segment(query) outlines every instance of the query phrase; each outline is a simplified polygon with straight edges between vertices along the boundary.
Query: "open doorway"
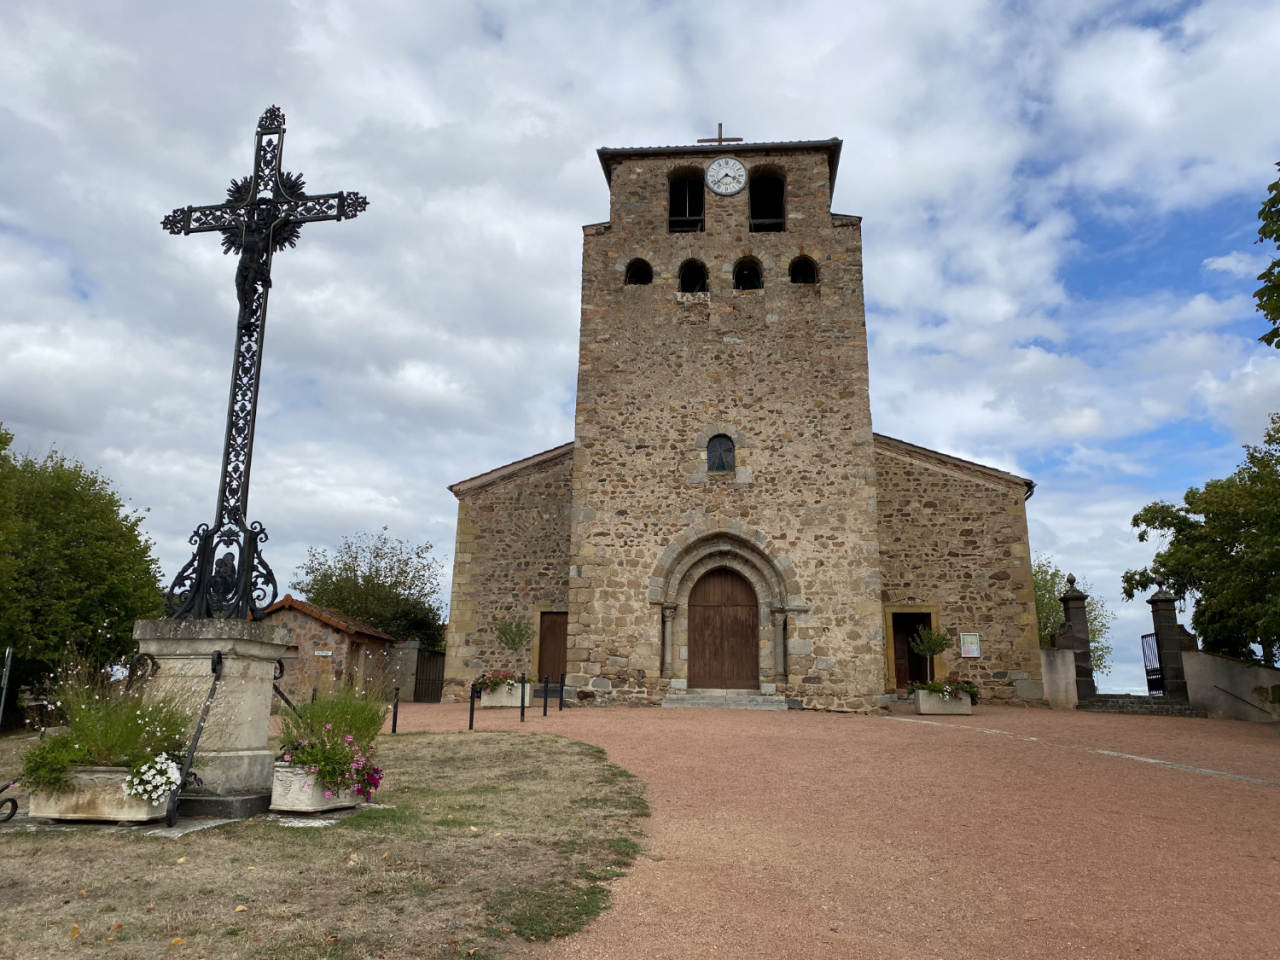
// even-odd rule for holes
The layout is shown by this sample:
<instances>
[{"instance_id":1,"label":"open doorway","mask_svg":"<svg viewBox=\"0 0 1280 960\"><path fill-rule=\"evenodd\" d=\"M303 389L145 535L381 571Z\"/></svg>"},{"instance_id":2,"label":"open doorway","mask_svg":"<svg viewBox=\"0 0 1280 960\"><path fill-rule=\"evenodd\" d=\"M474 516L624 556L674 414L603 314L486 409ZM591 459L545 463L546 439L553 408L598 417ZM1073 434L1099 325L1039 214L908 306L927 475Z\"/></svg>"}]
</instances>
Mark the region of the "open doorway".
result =
<instances>
[{"instance_id":1,"label":"open doorway","mask_svg":"<svg viewBox=\"0 0 1280 960\"><path fill-rule=\"evenodd\" d=\"M910 640L921 627L932 628L931 615L927 612L912 612L902 613L894 612L892 616L893 645L896 688L900 691L905 691L909 683L916 682L925 683L933 679L931 659L916 653L910 646Z\"/></svg>"}]
</instances>

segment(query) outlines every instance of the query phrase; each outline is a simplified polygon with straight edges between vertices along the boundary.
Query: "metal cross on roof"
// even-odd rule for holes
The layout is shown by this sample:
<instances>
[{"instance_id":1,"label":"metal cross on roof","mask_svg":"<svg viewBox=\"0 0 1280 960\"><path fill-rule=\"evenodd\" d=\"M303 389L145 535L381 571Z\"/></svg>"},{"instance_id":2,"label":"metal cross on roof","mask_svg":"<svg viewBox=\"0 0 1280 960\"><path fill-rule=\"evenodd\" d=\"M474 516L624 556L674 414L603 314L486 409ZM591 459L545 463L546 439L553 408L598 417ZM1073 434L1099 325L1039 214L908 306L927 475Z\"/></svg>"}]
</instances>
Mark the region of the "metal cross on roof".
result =
<instances>
[{"instance_id":1,"label":"metal cross on roof","mask_svg":"<svg viewBox=\"0 0 1280 960\"><path fill-rule=\"evenodd\" d=\"M260 544L268 539L261 522L247 523L249 480L273 253L297 244L302 223L354 218L368 207L368 199L357 193L305 194L303 176L281 170L285 114L273 104L258 120L253 175L231 182L225 203L176 209L162 220L162 227L173 234L221 232L223 252L239 255L235 281L239 311L218 503L213 525L199 524L189 541L196 551L174 579L166 598L169 614L173 619L259 618L278 596L274 574L261 556ZM214 558L220 548L227 548L220 558Z\"/></svg>"},{"instance_id":2,"label":"metal cross on roof","mask_svg":"<svg viewBox=\"0 0 1280 960\"><path fill-rule=\"evenodd\" d=\"M698 139L696 143L715 143L721 145L728 143L733 143L742 142L742 138L738 137L725 137L723 134L723 123L717 123L717 136L713 138Z\"/></svg>"}]
</instances>

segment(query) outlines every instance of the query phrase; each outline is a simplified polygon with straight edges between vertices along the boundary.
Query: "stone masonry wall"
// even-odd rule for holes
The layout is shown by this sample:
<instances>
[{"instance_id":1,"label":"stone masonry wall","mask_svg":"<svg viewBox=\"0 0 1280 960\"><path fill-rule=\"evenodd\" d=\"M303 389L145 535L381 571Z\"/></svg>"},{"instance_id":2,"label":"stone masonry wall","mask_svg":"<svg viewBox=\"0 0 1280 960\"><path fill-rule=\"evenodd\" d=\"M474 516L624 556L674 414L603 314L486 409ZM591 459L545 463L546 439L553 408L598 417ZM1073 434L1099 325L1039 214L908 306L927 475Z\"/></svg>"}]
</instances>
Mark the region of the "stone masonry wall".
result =
<instances>
[{"instance_id":1,"label":"stone masonry wall","mask_svg":"<svg viewBox=\"0 0 1280 960\"><path fill-rule=\"evenodd\" d=\"M277 684L295 704L311 699L313 688L322 693L346 682L349 674L352 636L298 610L282 609L270 614L264 622L289 628L293 649L285 655L285 674ZM371 670L370 677L383 669L382 662L390 645L374 637L356 638L356 647L368 656ZM331 656L316 656L316 651L329 651Z\"/></svg>"},{"instance_id":2,"label":"stone masonry wall","mask_svg":"<svg viewBox=\"0 0 1280 960\"><path fill-rule=\"evenodd\" d=\"M765 672L775 652L768 627L761 630L761 683L807 707L862 710L884 691L883 630L859 219L831 214L829 155L824 147L795 149L724 145L694 156L635 155L611 161L611 222L585 228L569 594L569 681L592 696L657 698L682 685L688 648L679 645L672 670L663 669L663 591L672 591L677 634L686 598L666 579L680 568L680 552L712 539L759 560L762 584L778 581L777 596L760 597L766 625L772 609L785 617L787 655L782 673ZM786 177L787 232L749 233L747 189L732 198L706 194L705 233L667 233L668 178L684 170L702 171L715 156L738 155L750 173L777 172ZM737 470L731 475L707 474L705 443L714 433L728 433L737 443ZM710 275L708 294L678 294L677 271L687 258L704 262ZM754 257L763 269L764 290L734 291L733 266L742 257ZM788 264L802 253L818 262L818 285L790 284ZM624 269L637 256L653 265L651 285L624 285Z\"/></svg>"},{"instance_id":3,"label":"stone masonry wall","mask_svg":"<svg viewBox=\"0 0 1280 960\"><path fill-rule=\"evenodd\" d=\"M1018 478L954 461L878 435L875 442L882 588L882 600L886 605L937 604L940 622L934 624L958 642L943 655L948 674L978 683L983 700L1018 701L1019 681L1040 681L1040 657L1025 504L1026 485ZM958 640L960 631L980 634L980 659L961 659ZM1021 684L1023 690L1038 688L1039 684Z\"/></svg>"},{"instance_id":4,"label":"stone masonry wall","mask_svg":"<svg viewBox=\"0 0 1280 960\"><path fill-rule=\"evenodd\" d=\"M571 451L566 450L562 455L489 482L470 487L466 483L455 485L459 508L445 669L444 697L466 699L468 682L483 669L533 670L533 648L516 655L496 645L491 623L496 616L527 615L537 629L541 611L565 611L568 598L568 570Z\"/></svg>"}]
</instances>

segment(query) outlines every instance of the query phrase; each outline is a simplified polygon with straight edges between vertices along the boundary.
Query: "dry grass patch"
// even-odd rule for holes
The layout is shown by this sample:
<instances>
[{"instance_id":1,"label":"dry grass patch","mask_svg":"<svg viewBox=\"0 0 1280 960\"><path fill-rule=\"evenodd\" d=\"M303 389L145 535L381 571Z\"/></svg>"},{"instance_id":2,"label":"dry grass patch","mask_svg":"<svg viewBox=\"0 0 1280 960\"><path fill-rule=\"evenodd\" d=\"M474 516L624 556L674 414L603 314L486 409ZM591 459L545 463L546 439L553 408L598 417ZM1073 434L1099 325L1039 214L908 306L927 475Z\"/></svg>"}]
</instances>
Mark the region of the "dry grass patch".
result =
<instances>
[{"instance_id":1,"label":"dry grass patch","mask_svg":"<svg viewBox=\"0 0 1280 960\"><path fill-rule=\"evenodd\" d=\"M91 958L222 957L255 960L336 960L404 956L501 956L510 937L542 940L578 929L608 905L608 881L622 874L638 854L639 819L649 814L640 781L607 762L601 749L555 736L484 733L400 735L380 741L379 762L388 775L376 798L395 809L366 809L324 829L289 828L256 819L172 840L97 832L87 827L61 834L6 834L0 844L0 957L42 958L72 954Z\"/></svg>"}]
</instances>

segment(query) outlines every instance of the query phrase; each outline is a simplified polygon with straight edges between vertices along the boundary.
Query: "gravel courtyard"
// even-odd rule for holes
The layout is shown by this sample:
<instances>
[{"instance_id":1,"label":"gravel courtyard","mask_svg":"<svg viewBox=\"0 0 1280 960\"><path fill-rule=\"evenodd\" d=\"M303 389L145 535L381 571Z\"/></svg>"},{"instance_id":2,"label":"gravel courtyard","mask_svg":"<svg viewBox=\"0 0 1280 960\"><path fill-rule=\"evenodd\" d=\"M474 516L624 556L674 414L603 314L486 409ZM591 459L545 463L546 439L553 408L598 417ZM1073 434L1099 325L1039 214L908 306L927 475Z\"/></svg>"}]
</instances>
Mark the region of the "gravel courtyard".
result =
<instances>
[{"instance_id":1,"label":"gravel courtyard","mask_svg":"<svg viewBox=\"0 0 1280 960\"><path fill-rule=\"evenodd\" d=\"M986 707L969 718L918 718L903 708L890 717L710 710L587 708L555 712L529 711L523 730L559 733L603 747L611 760L646 780L653 812L645 854L628 877L614 883L614 906L584 932L548 946L528 945L529 956L661 960L692 957L827 958L1219 957L1280 955L1280 728L1238 722L1087 714ZM403 704L400 730L466 730L466 705ZM516 710L477 710L478 729L520 729Z\"/></svg>"}]
</instances>

